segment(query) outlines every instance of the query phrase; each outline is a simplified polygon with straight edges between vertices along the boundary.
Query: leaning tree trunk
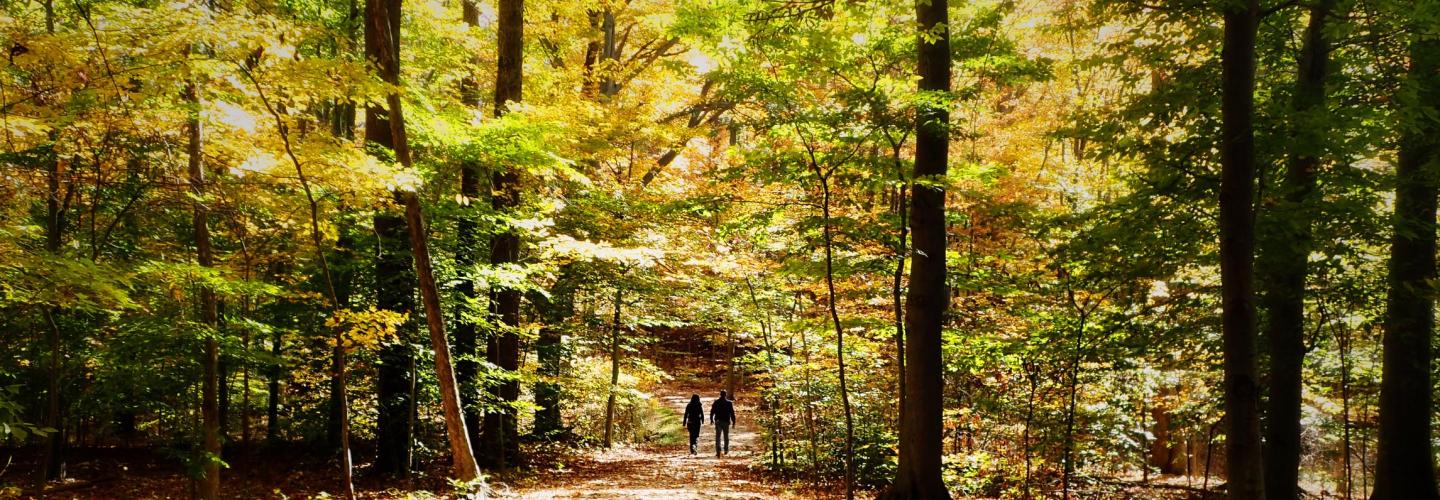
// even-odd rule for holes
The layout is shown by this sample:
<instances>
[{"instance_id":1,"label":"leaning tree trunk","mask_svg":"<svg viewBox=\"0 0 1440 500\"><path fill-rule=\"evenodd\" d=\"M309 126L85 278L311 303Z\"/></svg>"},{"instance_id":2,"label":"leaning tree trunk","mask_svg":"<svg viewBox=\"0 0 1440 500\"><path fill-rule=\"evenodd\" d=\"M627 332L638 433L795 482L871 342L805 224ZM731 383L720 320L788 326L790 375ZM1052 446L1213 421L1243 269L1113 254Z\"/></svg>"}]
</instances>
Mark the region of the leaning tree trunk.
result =
<instances>
[{"instance_id":1,"label":"leaning tree trunk","mask_svg":"<svg viewBox=\"0 0 1440 500\"><path fill-rule=\"evenodd\" d=\"M829 173L823 173L819 167L812 162L812 168L820 179L822 194L823 243L825 255L825 275L828 298L828 311L837 338L838 382L845 422L845 454L843 458L845 465L845 491L847 499L854 499L854 424L846 377L844 333L838 314L837 296L834 284L833 253L833 230L831 220L831 194Z\"/></svg>"},{"instance_id":2,"label":"leaning tree trunk","mask_svg":"<svg viewBox=\"0 0 1440 500\"><path fill-rule=\"evenodd\" d=\"M1431 442L1431 364L1434 323L1434 285L1436 274L1437 177L1440 173L1440 124L1436 120L1440 99L1440 36L1430 33L1416 34L1410 49L1411 64L1408 83L1415 92L1400 94L1406 99L1396 172L1397 183L1395 199L1394 232L1389 269L1389 297L1383 347L1383 365L1380 395L1379 432L1373 500L1439 498ZM1429 0L1416 3L1419 11L1432 16L1440 11L1440 2Z\"/></svg>"},{"instance_id":3,"label":"leaning tree trunk","mask_svg":"<svg viewBox=\"0 0 1440 500\"><path fill-rule=\"evenodd\" d=\"M1256 346L1256 323L1253 286L1254 272L1254 228L1252 204L1256 171L1253 124L1255 77L1255 49L1259 12L1258 0L1234 2L1224 13L1224 38L1221 55L1222 73L1222 106L1221 183L1219 199L1220 254L1222 289L1222 323L1225 408L1227 425L1226 456L1229 496L1238 499L1263 499L1265 495L1262 469Z\"/></svg>"},{"instance_id":4,"label":"leaning tree trunk","mask_svg":"<svg viewBox=\"0 0 1440 500\"><path fill-rule=\"evenodd\" d=\"M900 499L916 498L943 499L950 497L941 475L943 422L943 376L941 332L949 299L946 283L946 236L944 180L948 161L948 112L944 106L924 105L917 111L914 171L910 213L912 260L906 304L906 388L899 443L899 463L894 484L881 495L885 498ZM947 0L917 0L918 41L917 68L920 92L947 92L950 87L951 66Z\"/></svg>"},{"instance_id":5,"label":"leaning tree trunk","mask_svg":"<svg viewBox=\"0 0 1440 500\"><path fill-rule=\"evenodd\" d=\"M523 74L523 0L500 0L498 8L498 54L495 93L495 116L502 116L509 103L521 101ZM516 461L518 453L518 432L513 405L519 398L519 381L506 379L491 390L501 410L487 413L482 433L484 446L492 455L486 455L491 465L503 468ZM498 286L491 293L491 312L500 329L492 338L487 354L488 359L500 369L512 372L519 369L519 350L520 290ZM520 204L520 181L517 169L509 165L498 168L492 177L492 207L497 214L510 215ZM520 238L514 227L505 227L492 237L490 263L497 266L513 265L519 261Z\"/></svg>"},{"instance_id":6,"label":"leaning tree trunk","mask_svg":"<svg viewBox=\"0 0 1440 500\"><path fill-rule=\"evenodd\" d=\"M199 497L209 500L220 498L220 481L219 477L221 448L219 432L218 375L219 353L218 340L214 337L217 332L211 331L205 337L201 361L203 370L202 389L202 419L203 453L202 462L203 478L200 483ZM214 265L208 223L208 211L205 205L205 179L202 156L203 150L203 132L200 117L200 98L198 84L190 83L184 91L185 100L195 108L187 122L188 144L188 171L190 186L194 196L192 224L199 266L208 268ZM211 287L202 285L199 290L201 323L213 330L218 323L215 291Z\"/></svg>"},{"instance_id":7,"label":"leaning tree trunk","mask_svg":"<svg viewBox=\"0 0 1440 500\"><path fill-rule=\"evenodd\" d=\"M435 360L446 427L452 453L454 471L457 479L471 482L479 477L479 469L471 450L469 436L461 410L457 386L451 366L448 344L444 334L443 315L429 258L424 225L418 198L414 193L407 193L405 200L406 212L415 265L417 273ZM395 119L400 119L397 95L390 99Z\"/></svg>"},{"instance_id":8,"label":"leaning tree trunk","mask_svg":"<svg viewBox=\"0 0 1440 500\"><path fill-rule=\"evenodd\" d=\"M418 197L414 192L397 193L405 209L405 218L416 276L420 291L434 356L447 435L452 455L454 474L459 481L471 481L479 478L479 471L473 455L460 404L458 391L443 325L443 315L429 257L426 231ZM400 0L367 0L366 30L367 52L371 53L387 82L399 85ZM395 156L401 166L408 169L413 167L405 131L401 99L399 93L391 93L387 98L386 109L390 136ZM413 419L413 409L406 412L405 418Z\"/></svg>"},{"instance_id":9,"label":"leaning tree trunk","mask_svg":"<svg viewBox=\"0 0 1440 500\"><path fill-rule=\"evenodd\" d=\"M1298 486L1300 457L1302 366L1305 353L1304 336L1305 283L1308 275L1308 259L1313 246L1309 202L1313 197L1325 130L1318 126L1326 109L1325 83L1329 49L1324 28L1337 0L1322 0L1310 7L1309 21L1299 59L1295 93L1292 103L1295 134L1282 187L1283 199L1268 218L1273 221L1260 256L1261 283L1266 287L1261 299L1267 318L1265 328L1270 366L1265 434L1265 477L1268 496L1273 499L1296 498L1300 491Z\"/></svg>"}]
</instances>

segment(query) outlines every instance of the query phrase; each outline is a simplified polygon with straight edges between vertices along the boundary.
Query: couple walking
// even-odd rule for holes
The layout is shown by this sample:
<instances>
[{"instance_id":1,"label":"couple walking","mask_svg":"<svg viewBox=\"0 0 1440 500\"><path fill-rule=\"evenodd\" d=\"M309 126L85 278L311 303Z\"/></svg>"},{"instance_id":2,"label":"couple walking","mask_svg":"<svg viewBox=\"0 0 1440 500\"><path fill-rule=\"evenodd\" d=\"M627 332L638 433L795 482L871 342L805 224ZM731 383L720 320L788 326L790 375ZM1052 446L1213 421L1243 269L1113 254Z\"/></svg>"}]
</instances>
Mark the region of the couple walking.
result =
<instances>
[{"instance_id":1,"label":"couple walking","mask_svg":"<svg viewBox=\"0 0 1440 500\"><path fill-rule=\"evenodd\" d=\"M729 431L732 424L737 422L732 400L727 397L727 392L722 390L719 398L712 403L710 411L710 422L715 425L716 447L716 456L728 454L729 440ZM692 394L692 398L686 408L681 422L689 431L690 452L693 456L697 451L697 442L701 427L705 419L699 394Z\"/></svg>"}]
</instances>

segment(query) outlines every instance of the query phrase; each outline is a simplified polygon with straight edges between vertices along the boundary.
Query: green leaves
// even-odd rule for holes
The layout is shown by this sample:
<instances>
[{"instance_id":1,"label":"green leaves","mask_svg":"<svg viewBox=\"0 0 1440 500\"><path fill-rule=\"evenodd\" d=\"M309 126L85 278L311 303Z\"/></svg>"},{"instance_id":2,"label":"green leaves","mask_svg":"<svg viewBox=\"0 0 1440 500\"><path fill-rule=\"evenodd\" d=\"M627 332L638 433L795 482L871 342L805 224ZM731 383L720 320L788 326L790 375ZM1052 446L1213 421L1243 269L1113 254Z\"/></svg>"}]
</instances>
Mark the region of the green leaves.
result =
<instances>
[{"instance_id":1,"label":"green leaves","mask_svg":"<svg viewBox=\"0 0 1440 500\"><path fill-rule=\"evenodd\" d=\"M25 408L16 400L21 390L21 386L17 384L4 386L0 386L0 439L7 439L12 438L19 442L23 442L30 436L47 436L55 430L21 421Z\"/></svg>"}]
</instances>

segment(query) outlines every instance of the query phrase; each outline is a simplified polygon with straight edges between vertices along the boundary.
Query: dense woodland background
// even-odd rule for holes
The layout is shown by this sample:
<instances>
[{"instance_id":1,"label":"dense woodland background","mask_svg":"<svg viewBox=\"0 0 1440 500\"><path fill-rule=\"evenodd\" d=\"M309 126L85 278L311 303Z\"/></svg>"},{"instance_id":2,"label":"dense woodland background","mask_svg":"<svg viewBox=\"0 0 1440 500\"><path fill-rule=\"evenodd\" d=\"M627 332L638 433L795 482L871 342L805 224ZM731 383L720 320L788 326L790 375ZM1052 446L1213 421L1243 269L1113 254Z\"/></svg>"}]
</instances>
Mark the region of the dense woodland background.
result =
<instances>
[{"instance_id":1,"label":"dense woodland background","mask_svg":"<svg viewBox=\"0 0 1440 500\"><path fill-rule=\"evenodd\" d=\"M0 3L0 418L0 496L29 495L115 475L114 456L147 456L190 486L153 496L229 497L254 463L323 463L307 480L336 496L356 496L351 479L401 477L428 494L485 496L511 480L545 481L565 455L668 439L657 388L705 381L748 402L765 451L753 457L759 478L811 487L812 494L879 494L891 498L1160 496L1436 498L1432 412L1437 188L1440 184L1440 2L1433 0L920 0L245 0L7 0Z\"/></svg>"}]
</instances>

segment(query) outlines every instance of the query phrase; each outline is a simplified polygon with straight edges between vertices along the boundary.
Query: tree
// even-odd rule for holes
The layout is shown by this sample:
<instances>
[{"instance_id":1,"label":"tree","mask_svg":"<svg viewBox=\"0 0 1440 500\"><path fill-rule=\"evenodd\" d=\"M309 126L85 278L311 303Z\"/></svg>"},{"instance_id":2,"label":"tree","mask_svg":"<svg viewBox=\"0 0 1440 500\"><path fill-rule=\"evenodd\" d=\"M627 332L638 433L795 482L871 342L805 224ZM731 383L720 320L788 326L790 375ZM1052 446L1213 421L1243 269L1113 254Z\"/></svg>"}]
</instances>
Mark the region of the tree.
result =
<instances>
[{"instance_id":1,"label":"tree","mask_svg":"<svg viewBox=\"0 0 1440 500\"><path fill-rule=\"evenodd\" d=\"M218 327L215 291L208 286L201 285L199 306L201 324L212 330L205 337L201 359L203 369L202 390L202 415L203 455L200 459L203 466L203 477L200 484L200 497L210 500L218 499L220 495L220 482L219 471L221 462L220 423L218 392L219 343L214 330ZM214 265L209 229L209 217L206 205L205 175L202 155L204 150L200 113L201 99L198 84L190 83L184 91L184 98L195 107L187 124L187 171L192 192L196 199L193 203L193 227L198 265L209 268Z\"/></svg>"},{"instance_id":2,"label":"tree","mask_svg":"<svg viewBox=\"0 0 1440 500\"><path fill-rule=\"evenodd\" d=\"M377 420L377 453L375 468L380 473L408 476L411 472L414 434L412 415L415 403L415 355L408 342L411 337L408 326L402 326L394 341L381 345L377 392L379 410ZM377 305L381 309L412 315L417 313L414 295L416 278L412 271L405 218L388 208L377 211L373 221L380 251L375 260L375 275L377 279ZM401 0L366 0L364 33L366 57L377 69L383 81L394 84L399 83L399 56L386 51L399 52ZM367 143L382 149L378 154L395 156L403 137L393 131L404 129L390 123L399 119L383 106L376 104L366 108L365 138ZM397 194L394 199L399 202L403 197Z\"/></svg>"},{"instance_id":3,"label":"tree","mask_svg":"<svg viewBox=\"0 0 1440 500\"><path fill-rule=\"evenodd\" d=\"M476 386L479 365L478 360L477 326L469 311L470 303L479 299L473 267L479 262L481 238L476 212L478 206L473 204L480 199L481 169L478 161L466 158L461 164L459 194L462 198L462 211L456 223L457 238L455 256L456 264L463 274L457 288L464 302L455 327L456 374L467 427L472 443L480 443L481 413L477 396L482 388ZM465 77L460 83L461 98L466 107L479 108L480 93L477 80L473 77ZM475 30L479 28L480 7L472 0L462 1L462 20L468 29Z\"/></svg>"},{"instance_id":4,"label":"tree","mask_svg":"<svg viewBox=\"0 0 1440 500\"><path fill-rule=\"evenodd\" d=\"M1410 69L1402 100L1393 223L1394 229L1388 273L1389 295L1387 303L1383 344L1383 373L1380 389L1379 432L1373 500L1439 498L1431 440L1432 401L1431 370L1434 317L1433 281L1436 277L1436 252L1437 178L1440 174L1440 123L1436 119L1440 94L1440 39L1435 30L1435 21L1440 18L1440 2L1426 0L1415 4L1414 19L1419 20L1409 48Z\"/></svg>"},{"instance_id":5,"label":"tree","mask_svg":"<svg viewBox=\"0 0 1440 500\"><path fill-rule=\"evenodd\" d=\"M1258 0L1231 2L1224 11L1224 36L1221 56L1222 74L1221 179L1219 210L1222 316L1226 429L1226 461L1229 497L1237 499L1261 499L1265 498L1259 419L1259 383L1256 353L1256 323L1253 286L1254 272L1254 228L1253 197L1256 169L1253 123L1256 61L1255 48L1260 12Z\"/></svg>"},{"instance_id":6,"label":"tree","mask_svg":"<svg viewBox=\"0 0 1440 500\"><path fill-rule=\"evenodd\" d=\"M443 315L428 253L427 235L419 200L414 191L402 191L396 195L404 207L413 264L419 286L434 355L446 430L451 452L455 477L461 481L472 481L480 476L471 447L459 399L459 395L443 324ZM381 70L381 76L387 83L399 84L400 0L368 0L366 11L366 31L367 49ZM388 125L395 159L404 168L413 168L410 151L406 136L401 96L392 90L386 98L386 121L373 126Z\"/></svg>"},{"instance_id":7,"label":"tree","mask_svg":"<svg viewBox=\"0 0 1440 500\"><path fill-rule=\"evenodd\" d=\"M906 413L901 416L900 457L894 484L882 496L886 498L950 498L941 475L942 459L943 405L941 334L949 299L946 277L946 236L944 180L948 169L949 137L949 115L942 95L949 90L951 74L948 4L947 0L916 0L916 10L919 23L917 69L920 90L928 100L916 112L915 161L910 213L912 260L906 306L905 393L901 395Z\"/></svg>"},{"instance_id":8,"label":"tree","mask_svg":"<svg viewBox=\"0 0 1440 500\"><path fill-rule=\"evenodd\" d=\"M1316 178L1325 144L1326 85L1331 47L1327 27L1337 3L1333 0L1322 0L1312 5L1299 56L1292 106L1295 132L1280 190L1284 200L1263 215L1272 220L1276 230L1261 240L1260 263L1261 304L1266 313L1265 334L1269 366L1269 395L1266 409L1264 471L1267 495L1273 499L1292 498L1299 494L1299 470L1301 455L1301 413L1302 369L1305 352L1305 291L1310 256L1313 249L1310 211L1316 188Z\"/></svg>"},{"instance_id":9,"label":"tree","mask_svg":"<svg viewBox=\"0 0 1440 500\"><path fill-rule=\"evenodd\" d=\"M510 103L519 103L522 97L524 0L501 0L498 11L498 57L495 90L495 116L503 116ZM519 400L519 380L507 379L491 390L500 410L487 412L482 435L485 448L494 454L486 456L492 466L505 467L517 460L519 446L514 404ZM487 359L499 368L512 373L519 368L520 290L504 286L492 287L490 311L499 329L492 333L487 351ZM514 165L504 165L496 169L491 180L491 203L495 213L513 217L513 211L522 203L519 173ZM520 238L514 227L504 227L492 236L490 262L493 266L509 266L519 262Z\"/></svg>"}]
</instances>

